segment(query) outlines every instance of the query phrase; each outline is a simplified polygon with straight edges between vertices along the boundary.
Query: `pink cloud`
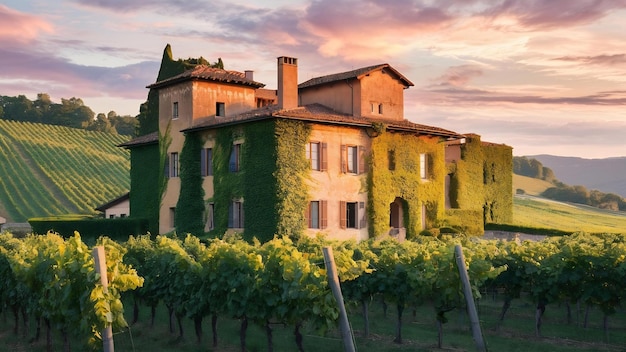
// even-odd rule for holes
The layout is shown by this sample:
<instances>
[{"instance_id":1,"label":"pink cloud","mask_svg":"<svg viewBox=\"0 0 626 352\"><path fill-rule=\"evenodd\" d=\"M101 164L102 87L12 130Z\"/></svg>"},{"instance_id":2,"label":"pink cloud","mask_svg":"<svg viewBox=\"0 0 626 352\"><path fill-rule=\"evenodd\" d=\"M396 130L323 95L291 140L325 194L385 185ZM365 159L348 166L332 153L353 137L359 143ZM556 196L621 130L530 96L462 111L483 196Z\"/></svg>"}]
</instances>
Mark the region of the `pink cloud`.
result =
<instances>
[{"instance_id":1,"label":"pink cloud","mask_svg":"<svg viewBox=\"0 0 626 352\"><path fill-rule=\"evenodd\" d=\"M37 38L40 32L52 32L54 26L38 17L22 13L0 4L0 42L17 42L22 43L29 42Z\"/></svg>"},{"instance_id":2,"label":"pink cloud","mask_svg":"<svg viewBox=\"0 0 626 352\"><path fill-rule=\"evenodd\" d=\"M626 64L626 54L616 54L610 55L602 54L604 55L588 56L569 56L559 57L552 60L560 61L581 62L586 64L603 65L610 66Z\"/></svg>"},{"instance_id":3,"label":"pink cloud","mask_svg":"<svg viewBox=\"0 0 626 352\"><path fill-rule=\"evenodd\" d=\"M626 8L626 0L579 0L575 1L569 0L505 0L479 14L495 19L507 17L511 17L516 20L518 24L527 29L533 30L538 29L548 29L587 24L605 16L612 10Z\"/></svg>"},{"instance_id":4,"label":"pink cloud","mask_svg":"<svg viewBox=\"0 0 626 352\"><path fill-rule=\"evenodd\" d=\"M483 71L481 67L477 65L462 65L460 66L450 67L445 71L443 75L435 79L434 78L435 85L446 86L451 86L458 87L467 85L472 78L478 77L483 75Z\"/></svg>"}]
</instances>

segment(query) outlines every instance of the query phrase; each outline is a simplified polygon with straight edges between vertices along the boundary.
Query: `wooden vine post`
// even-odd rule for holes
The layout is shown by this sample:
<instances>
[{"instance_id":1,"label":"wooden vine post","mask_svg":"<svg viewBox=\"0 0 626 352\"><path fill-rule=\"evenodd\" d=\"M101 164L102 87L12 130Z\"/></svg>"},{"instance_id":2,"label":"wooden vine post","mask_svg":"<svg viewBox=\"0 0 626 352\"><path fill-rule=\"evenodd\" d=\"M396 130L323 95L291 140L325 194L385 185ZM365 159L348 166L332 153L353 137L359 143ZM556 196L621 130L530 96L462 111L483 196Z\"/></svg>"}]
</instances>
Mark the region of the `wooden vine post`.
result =
<instances>
[{"instance_id":1,"label":"wooden vine post","mask_svg":"<svg viewBox=\"0 0 626 352\"><path fill-rule=\"evenodd\" d=\"M356 352L351 328L348 319L340 286L337 272L334 260L333 252L331 247L323 247L323 253L325 261L325 265L327 272L328 281L339 308L340 329L344 346L344 351L349 352Z\"/></svg>"},{"instance_id":2,"label":"wooden vine post","mask_svg":"<svg viewBox=\"0 0 626 352\"><path fill-rule=\"evenodd\" d=\"M476 308L473 296L468 274L462 249L460 245L455 245L455 256L457 265L462 283L468 311L470 319L473 338L479 351L483 352L487 351L484 341Z\"/></svg>"},{"instance_id":3,"label":"wooden vine post","mask_svg":"<svg viewBox=\"0 0 626 352\"><path fill-rule=\"evenodd\" d=\"M105 252L103 246L97 246L93 248L92 253L95 263L95 269L96 273L100 274L100 280L103 287L103 293L107 294L108 290L108 283ZM114 343L112 331L112 324L109 322L102 332L103 348L103 352L114 352Z\"/></svg>"}]
</instances>

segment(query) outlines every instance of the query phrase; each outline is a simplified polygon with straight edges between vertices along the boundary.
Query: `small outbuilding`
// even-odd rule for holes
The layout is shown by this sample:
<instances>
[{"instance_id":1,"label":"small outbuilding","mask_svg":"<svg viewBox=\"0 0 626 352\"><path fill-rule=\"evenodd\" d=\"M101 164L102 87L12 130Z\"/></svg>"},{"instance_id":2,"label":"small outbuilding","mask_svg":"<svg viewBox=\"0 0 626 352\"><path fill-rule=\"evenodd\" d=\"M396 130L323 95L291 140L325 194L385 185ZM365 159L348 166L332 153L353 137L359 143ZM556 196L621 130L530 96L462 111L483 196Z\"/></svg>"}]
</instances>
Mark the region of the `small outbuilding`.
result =
<instances>
[{"instance_id":1,"label":"small outbuilding","mask_svg":"<svg viewBox=\"0 0 626 352\"><path fill-rule=\"evenodd\" d=\"M95 208L95 210L104 213L104 218L122 218L126 217L130 215L130 208L129 193L127 193L115 199L114 199L107 203Z\"/></svg>"}]
</instances>

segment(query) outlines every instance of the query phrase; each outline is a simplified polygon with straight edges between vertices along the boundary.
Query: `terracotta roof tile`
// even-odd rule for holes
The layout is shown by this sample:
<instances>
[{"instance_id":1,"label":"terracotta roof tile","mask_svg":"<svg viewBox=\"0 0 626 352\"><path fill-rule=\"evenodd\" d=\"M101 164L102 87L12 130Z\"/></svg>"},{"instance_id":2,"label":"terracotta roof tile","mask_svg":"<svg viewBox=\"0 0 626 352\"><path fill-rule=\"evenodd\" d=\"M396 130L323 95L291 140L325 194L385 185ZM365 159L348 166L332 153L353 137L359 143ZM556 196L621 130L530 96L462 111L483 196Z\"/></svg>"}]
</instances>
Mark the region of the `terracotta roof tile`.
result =
<instances>
[{"instance_id":1,"label":"terracotta roof tile","mask_svg":"<svg viewBox=\"0 0 626 352\"><path fill-rule=\"evenodd\" d=\"M180 74L152 84L147 86L147 88L158 88L183 81L192 80L198 80L215 81L219 82L246 85L256 88L264 87L265 84L251 80L245 77L245 73L225 70L204 65L198 65L191 69Z\"/></svg>"},{"instance_id":2,"label":"terracotta roof tile","mask_svg":"<svg viewBox=\"0 0 626 352\"><path fill-rule=\"evenodd\" d=\"M278 99L277 95L277 91L269 89L260 88L255 90L255 97L258 98L269 100L276 100Z\"/></svg>"},{"instance_id":3,"label":"terracotta roof tile","mask_svg":"<svg viewBox=\"0 0 626 352\"><path fill-rule=\"evenodd\" d=\"M403 82L406 87L415 85L399 72L385 62L384 64L380 64L366 67L344 72L313 78L298 85L300 89L333 82L351 79L355 79L374 71L386 68L392 72Z\"/></svg>"},{"instance_id":4,"label":"terracotta roof tile","mask_svg":"<svg viewBox=\"0 0 626 352\"><path fill-rule=\"evenodd\" d=\"M436 127L418 124L405 120L391 120L370 118L348 115L340 113L320 104L313 104L287 110L281 109L276 105L268 106L230 117L217 118L195 126L184 131L199 130L271 118L278 118L293 119L319 123L323 123L339 125L347 125L365 127L370 126L374 123L383 123L391 130L400 130L423 134L433 135L450 138L462 138L463 136L455 132Z\"/></svg>"}]
</instances>

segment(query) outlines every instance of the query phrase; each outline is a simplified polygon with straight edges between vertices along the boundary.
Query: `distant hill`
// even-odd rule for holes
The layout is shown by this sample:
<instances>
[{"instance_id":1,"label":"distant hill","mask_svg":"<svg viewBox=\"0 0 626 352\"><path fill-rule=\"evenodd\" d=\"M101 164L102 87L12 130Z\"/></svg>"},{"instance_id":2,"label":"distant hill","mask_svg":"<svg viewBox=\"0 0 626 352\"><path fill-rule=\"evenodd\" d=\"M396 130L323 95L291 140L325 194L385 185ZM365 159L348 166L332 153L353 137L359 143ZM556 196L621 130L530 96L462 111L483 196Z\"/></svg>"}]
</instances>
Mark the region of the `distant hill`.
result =
<instances>
[{"instance_id":1,"label":"distant hill","mask_svg":"<svg viewBox=\"0 0 626 352\"><path fill-rule=\"evenodd\" d=\"M0 119L0 165L2 169L0 180L0 215L10 222L25 222L28 218L33 217L68 214L95 214L95 208L127 192L130 187L130 158L128 150L116 146L129 140L128 136L110 133L90 131L66 127L35 123L9 121Z\"/></svg>"},{"instance_id":2,"label":"distant hill","mask_svg":"<svg viewBox=\"0 0 626 352\"><path fill-rule=\"evenodd\" d=\"M534 155L525 157L537 159L544 165L552 169L557 179L562 182L569 185L582 185L589 189L593 189L608 193L614 193L626 198L626 157L620 157L600 159L587 159L576 157L565 157L549 155Z\"/></svg>"}]
</instances>

